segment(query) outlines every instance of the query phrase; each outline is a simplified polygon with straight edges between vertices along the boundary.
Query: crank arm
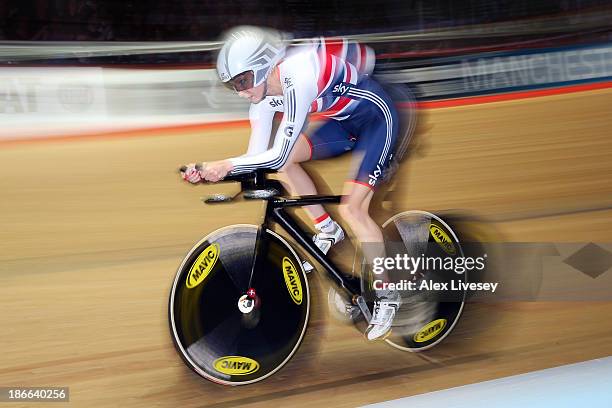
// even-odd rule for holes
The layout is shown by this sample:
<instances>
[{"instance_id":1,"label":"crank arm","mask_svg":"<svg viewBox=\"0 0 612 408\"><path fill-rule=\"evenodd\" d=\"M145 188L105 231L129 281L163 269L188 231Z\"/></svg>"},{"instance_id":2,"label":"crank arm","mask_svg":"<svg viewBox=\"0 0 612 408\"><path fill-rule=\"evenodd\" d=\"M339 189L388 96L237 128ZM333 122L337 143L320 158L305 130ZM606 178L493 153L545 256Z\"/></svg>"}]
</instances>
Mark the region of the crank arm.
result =
<instances>
[{"instance_id":1,"label":"crank arm","mask_svg":"<svg viewBox=\"0 0 612 408\"><path fill-rule=\"evenodd\" d=\"M364 317L368 324L369 324L372 318L372 317L371 313L363 296L356 296L353 300L354 302L359 308Z\"/></svg>"}]
</instances>

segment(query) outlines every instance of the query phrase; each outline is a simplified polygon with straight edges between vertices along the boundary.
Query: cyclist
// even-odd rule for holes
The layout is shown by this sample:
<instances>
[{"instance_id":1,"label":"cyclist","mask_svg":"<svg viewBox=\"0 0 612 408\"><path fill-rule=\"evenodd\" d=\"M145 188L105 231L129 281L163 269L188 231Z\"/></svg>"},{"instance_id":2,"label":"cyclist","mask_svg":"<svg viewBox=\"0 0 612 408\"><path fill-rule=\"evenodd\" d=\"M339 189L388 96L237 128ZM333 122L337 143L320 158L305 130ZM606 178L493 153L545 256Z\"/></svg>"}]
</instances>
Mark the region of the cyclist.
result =
<instances>
[{"instance_id":1,"label":"cyclist","mask_svg":"<svg viewBox=\"0 0 612 408\"><path fill-rule=\"evenodd\" d=\"M247 153L242 156L202 164L198 170L194 163L189 164L183 175L184 179L192 183L199 183L202 179L213 182L221 180L228 174L238 174L260 168L278 169L290 194L297 195L317 194L314 184L299 163L336 156L351 150L359 153L362 157L357 174L346 181L339 212L359 241L365 256L370 262L376 256L384 255L383 233L370 216L368 210L372 196L391 160L398 132L397 113L391 100L379 84L370 78L375 62L373 50L361 44L341 39L319 39L288 47L285 39L278 31L248 26L234 28L226 38L217 59L217 70L222 82L230 86L242 97L251 101L249 113L251 135ZM377 291L372 320L366 332L367 338L371 340L382 338L389 333L394 316L401 303L400 295L394 291ZM321 204L305 207L318 233L312 238L323 254L344 238L344 231L329 215ZM321 112L330 119L309 136L304 133L306 120L310 112ZM271 149L269 145L274 114L279 111L284 112Z\"/></svg>"}]
</instances>

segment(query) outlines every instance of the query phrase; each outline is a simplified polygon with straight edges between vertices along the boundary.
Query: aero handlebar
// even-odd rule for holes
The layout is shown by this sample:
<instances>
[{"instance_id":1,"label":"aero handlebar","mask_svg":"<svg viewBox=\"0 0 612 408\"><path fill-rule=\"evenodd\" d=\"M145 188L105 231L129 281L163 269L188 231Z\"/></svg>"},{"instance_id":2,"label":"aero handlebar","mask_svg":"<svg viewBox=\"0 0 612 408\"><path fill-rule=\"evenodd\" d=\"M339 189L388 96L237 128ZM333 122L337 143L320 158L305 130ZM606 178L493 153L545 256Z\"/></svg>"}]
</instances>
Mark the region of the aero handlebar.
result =
<instances>
[{"instance_id":1,"label":"aero handlebar","mask_svg":"<svg viewBox=\"0 0 612 408\"><path fill-rule=\"evenodd\" d=\"M246 173L236 174L230 174L218 182L253 182L257 184L261 183L265 179L264 175L270 173L274 173L277 171L272 169L261 168ZM187 169L187 166L181 166L179 170L180 173L184 173ZM196 169L201 170L202 168L201 164L196 164ZM204 183L210 183L205 181L201 181Z\"/></svg>"}]
</instances>

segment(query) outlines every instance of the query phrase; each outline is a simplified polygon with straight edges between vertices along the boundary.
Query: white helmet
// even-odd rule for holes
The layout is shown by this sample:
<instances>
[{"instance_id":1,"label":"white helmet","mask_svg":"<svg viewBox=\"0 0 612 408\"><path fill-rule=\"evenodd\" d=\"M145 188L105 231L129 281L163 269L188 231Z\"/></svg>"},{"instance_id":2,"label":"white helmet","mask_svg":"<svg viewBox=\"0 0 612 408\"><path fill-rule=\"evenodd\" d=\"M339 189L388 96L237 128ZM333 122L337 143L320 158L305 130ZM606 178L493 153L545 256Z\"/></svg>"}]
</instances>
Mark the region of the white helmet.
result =
<instances>
[{"instance_id":1,"label":"white helmet","mask_svg":"<svg viewBox=\"0 0 612 408\"><path fill-rule=\"evenodd\" d=\"M254 87L260 84L266 79L273 68L284 55L286 47L280 32L272 29L267 29L251 26L240 26L229 31L224 38L224 44L219 53L217 60L217 70L220 78L223 82L227 82L237 75L247 71L253 71L254 77Z\"/></svg>"}]
</instances>

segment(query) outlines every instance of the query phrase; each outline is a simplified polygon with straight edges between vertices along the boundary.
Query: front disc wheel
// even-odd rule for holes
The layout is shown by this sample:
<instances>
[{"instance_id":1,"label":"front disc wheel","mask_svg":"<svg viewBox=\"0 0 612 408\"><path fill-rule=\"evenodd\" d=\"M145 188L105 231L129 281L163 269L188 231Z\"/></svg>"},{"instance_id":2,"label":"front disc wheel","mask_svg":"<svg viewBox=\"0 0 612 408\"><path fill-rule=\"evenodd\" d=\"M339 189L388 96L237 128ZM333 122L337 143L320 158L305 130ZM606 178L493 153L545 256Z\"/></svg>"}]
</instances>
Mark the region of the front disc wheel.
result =
<instances>
[{"instance_id":1,"label":"front disc wheel","mask_svg":"<svg viewBox=\"0 0 612 408\"><path fill-rule=\"evenodd\" d=\"M240 385L253 383L265 379L280 369L296 352L303 338L309 318L310 296L307 280L298 258L293 250L282 237L270 230L264 230L268 244L261 267L254 271L252 267L258 228L252 225L236 225L215 231L196 244L185 258L178 270L171 291L169 305L169 316L171 332L177 350L187 365L198 374L209 380L226 385Z\"/></svg>"}]
</instances>

